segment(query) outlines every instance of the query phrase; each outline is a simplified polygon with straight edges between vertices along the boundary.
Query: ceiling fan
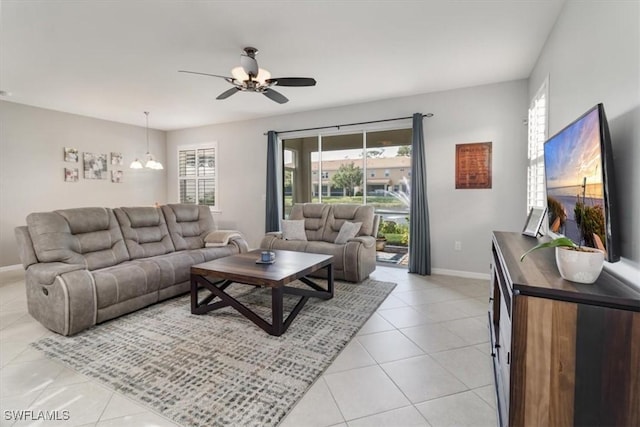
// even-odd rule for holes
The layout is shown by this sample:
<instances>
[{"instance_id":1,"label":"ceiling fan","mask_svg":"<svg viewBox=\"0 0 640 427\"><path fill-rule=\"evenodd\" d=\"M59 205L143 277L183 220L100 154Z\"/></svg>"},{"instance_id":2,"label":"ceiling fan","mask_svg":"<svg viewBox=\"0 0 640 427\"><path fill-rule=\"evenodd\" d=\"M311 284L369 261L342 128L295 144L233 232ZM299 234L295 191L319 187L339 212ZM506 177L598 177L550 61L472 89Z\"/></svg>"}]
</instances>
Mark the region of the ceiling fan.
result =
<instances>
[{"instance_id":1,"label":"ceiling fan","mask_svg":"<svg viewBox=\"0 0 640 427\"><path fill-rule=\"evenodd\" d=\"M298 77L272 78L268 71L258 67L255 57L259 49L252 47L244 47L244 53L240 57L240 65L231 70L232 77L185 70L179 70L179 72L203 75L216 77L224 79L234 87L220 94L216 99L220 100L225 99L240 91L254 92L261 93L270 99L281 104L288 102L288 98L271 88L272 86L295 87L313 86L317 83L314 78Z\"/></svg>"}]
</instances>

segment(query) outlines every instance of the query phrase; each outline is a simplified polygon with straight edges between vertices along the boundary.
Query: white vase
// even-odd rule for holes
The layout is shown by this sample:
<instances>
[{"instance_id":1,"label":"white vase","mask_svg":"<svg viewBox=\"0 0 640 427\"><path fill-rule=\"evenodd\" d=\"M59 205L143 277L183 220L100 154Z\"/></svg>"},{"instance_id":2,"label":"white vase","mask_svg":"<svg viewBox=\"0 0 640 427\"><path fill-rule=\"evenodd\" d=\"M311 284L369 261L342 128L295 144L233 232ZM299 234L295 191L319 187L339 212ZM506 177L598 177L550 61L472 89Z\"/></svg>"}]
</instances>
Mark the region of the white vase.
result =
<instances>
[{"instance_id":1,"label":"white vase","mask_svg":"<svg viewBox=\"0 0 640 427\"><path fill-rule=\"evenodd\" d=\"M556 247L556 263L561 276L565 279L574 282L585 284L591 284L595 282L601 273L603 266L605 253L597 249L586 247L582 247L583 251L574 250L564 247Z\"/></svg>"}]
</instances>

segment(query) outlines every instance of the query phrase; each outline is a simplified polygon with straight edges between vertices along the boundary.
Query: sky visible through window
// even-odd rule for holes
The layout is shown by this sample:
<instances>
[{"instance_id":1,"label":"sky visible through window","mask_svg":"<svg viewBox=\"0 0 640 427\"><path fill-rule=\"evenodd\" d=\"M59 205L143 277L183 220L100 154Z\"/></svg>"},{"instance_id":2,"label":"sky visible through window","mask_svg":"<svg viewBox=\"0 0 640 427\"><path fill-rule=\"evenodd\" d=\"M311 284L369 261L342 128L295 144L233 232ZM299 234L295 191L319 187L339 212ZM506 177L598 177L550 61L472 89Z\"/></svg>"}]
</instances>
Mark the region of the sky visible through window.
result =
<instances>
[{"instance_id":1,"label":"sky visible through window","mask_svg":"<svg viewBox=\"0 0 640 427\"><path fill-rule=\"evenodd\" d=\"M349 149L347 150L323 151L322 156L323 160L329 160L352 159L357 160L362 159L362 149ZM387 147L381 149L383 150L382 157L396 157L398 150L399 146L395 146L391 147ZM311 153L311 161L318 161L318 152ZM285 154L285 164L287 158Z\"/></svg>"}]
</instances>

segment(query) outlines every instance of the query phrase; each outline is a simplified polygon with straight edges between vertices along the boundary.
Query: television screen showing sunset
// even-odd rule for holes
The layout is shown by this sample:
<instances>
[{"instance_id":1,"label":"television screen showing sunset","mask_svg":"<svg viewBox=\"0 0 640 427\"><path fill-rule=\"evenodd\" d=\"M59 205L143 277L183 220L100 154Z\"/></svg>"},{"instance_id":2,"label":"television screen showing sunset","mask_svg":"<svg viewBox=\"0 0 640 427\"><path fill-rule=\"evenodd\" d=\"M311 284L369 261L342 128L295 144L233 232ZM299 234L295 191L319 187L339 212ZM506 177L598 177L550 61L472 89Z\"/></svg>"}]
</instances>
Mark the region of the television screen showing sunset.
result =
<instances>
[{"instance_id":1,"label":"television screen showing sunset","mask_svg":"<svg viewBox=\"0 0 640 427\"><path fill-rule=\"evenodd\" d=\"M545 170L547 185L547 197L549 213L549 223L551 231L567 236L577 244L597 247L604 246L604 196L601 151L600 128L598 110L594 109L547 141L544 146Z\"/></svg>"}]
</instances>

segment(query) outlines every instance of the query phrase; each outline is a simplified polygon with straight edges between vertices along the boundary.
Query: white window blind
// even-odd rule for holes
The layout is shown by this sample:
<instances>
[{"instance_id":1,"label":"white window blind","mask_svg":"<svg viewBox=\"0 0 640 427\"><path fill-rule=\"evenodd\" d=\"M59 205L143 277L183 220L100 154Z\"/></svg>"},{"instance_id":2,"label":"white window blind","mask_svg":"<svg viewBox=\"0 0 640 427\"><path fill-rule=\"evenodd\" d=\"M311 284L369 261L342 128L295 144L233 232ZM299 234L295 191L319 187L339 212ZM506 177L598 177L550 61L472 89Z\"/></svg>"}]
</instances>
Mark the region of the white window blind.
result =
<instances>
[{"instance_id":1,"label":"white window blind","mask_svg":"<svg viewBox=\"0 0 640 427\"><path fill-rule=\"evenodd\" d=\"M531 207L542 207L546 206L545 195L545 184L543 147L548 134L548 79L543 84L531 102L528 112L528 150L527 193L527 213Z\"/></svg>"},{"instance_id":2,"label":"white window blind","mask_svg":"<svg viewBox=\"0 0 640 427\"><path fill-rule=\"evenodd\" d=\"M195 146L182 146L178 147L178 178L180 203L204 205L217 208L217 146L214 142L210 144Z\"/></svg>"}]
</instances>

